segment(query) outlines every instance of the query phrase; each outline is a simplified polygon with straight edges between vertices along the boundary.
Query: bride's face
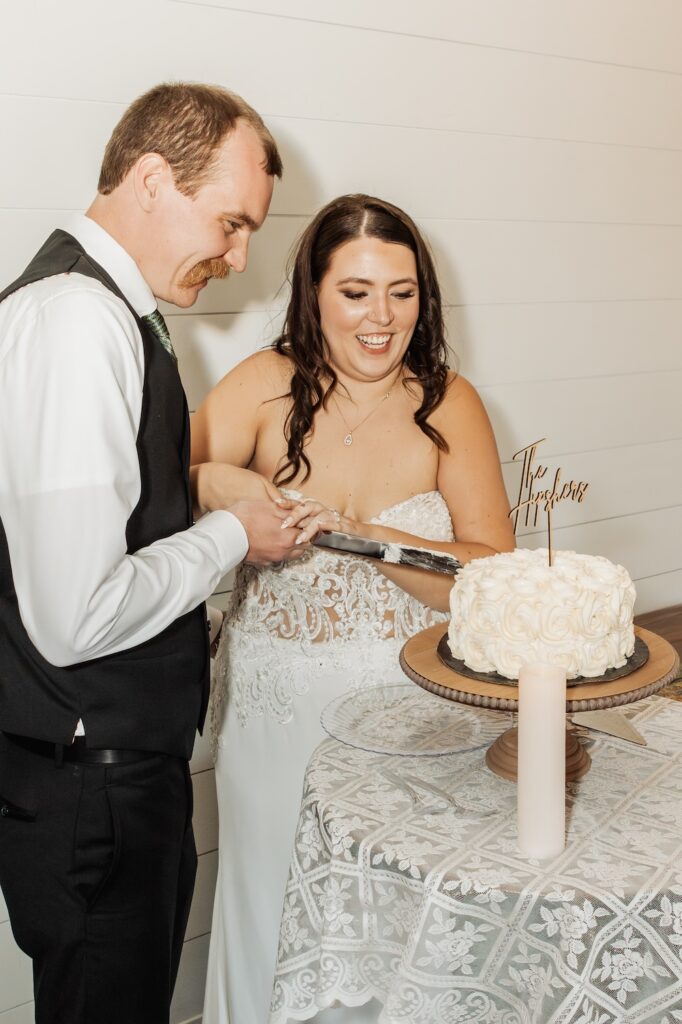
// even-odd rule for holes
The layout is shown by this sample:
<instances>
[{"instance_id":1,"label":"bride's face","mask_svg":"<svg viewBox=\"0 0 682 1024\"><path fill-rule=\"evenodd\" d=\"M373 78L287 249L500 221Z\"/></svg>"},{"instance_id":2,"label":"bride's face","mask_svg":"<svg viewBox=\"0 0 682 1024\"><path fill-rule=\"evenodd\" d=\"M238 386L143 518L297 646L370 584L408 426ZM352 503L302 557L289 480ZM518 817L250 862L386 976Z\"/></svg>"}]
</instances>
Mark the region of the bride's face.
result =
<instances>
[{"instance_id":1,"label":"bride's face","mask_svg":"<svg viewBox=\"0 0 682 1024\"><path fill-rule=\"evenodd\" d=\"M339 373L356 380L375 381L390 375L401 363L410 341L419 316L419 293L415 255L407 246L385 242L373 237L359 237L341 246L334 252L329 267L318 288L318 300L322 331L328 346L332 367Z\"/></svg>"}]
</instances>

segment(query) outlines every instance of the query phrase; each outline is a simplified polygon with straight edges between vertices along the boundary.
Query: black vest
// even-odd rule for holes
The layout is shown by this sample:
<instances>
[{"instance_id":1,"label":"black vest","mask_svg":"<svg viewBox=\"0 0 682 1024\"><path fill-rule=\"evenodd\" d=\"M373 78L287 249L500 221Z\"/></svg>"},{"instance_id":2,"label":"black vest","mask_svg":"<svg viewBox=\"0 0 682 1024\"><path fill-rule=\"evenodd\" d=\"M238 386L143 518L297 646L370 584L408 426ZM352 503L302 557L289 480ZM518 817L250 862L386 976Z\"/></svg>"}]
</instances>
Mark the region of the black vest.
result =
<instances>
[{"instance_id":1,"label":"black vest","mask_svg":"<svg viewBox=\"0 0 682 1024\"><path fill-rule=\"evenodd\" d=\"M209 663L205 605L175 620L157 636L129 650L63 668L53 666L44 659L29 639L20 617L4 528L0 519L0 730L69 745L78 719L84 720L87 745L94 748L121 748L163 752L183 757L190 757L196 729L203 727L208 693ZM0 294L0 302L23 286L47 277L73 272L98 280L121 299L135 317L143 342L145 367L141 414L137 443L141 482L141 496L126 525L126 541L128 554L192 525L192 503L189 485L189 420L186 401L176 364L130 306L114 282L69 233L54 231L19 279Z\"/></svg>"}]
</instances>

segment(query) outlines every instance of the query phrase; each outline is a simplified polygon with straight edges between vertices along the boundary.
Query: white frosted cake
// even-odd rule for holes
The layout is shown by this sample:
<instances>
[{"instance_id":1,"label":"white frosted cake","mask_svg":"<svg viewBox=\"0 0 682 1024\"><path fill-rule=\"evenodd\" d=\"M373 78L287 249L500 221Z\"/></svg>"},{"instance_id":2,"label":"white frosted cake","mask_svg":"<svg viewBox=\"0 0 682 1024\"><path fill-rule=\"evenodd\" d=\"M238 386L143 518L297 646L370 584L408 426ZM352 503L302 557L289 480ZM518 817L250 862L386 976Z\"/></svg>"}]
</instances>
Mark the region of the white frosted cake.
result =
<instances>
[{"instance_id":1,"label":"white frosted cake","mask_svg":"<svg viewBox=\"0 0 682 1024\"><path fill-rule=\"evenodd\" d=\"M460 570L450 596L451 620L447 637L451 654L475 672L494 673L516 680L522 663L545 662L565 667L568 678L601 676L607 669L621 667L634 650L633 614L635 589L627 570L600 556L591 556L569 551L553 551L553 565L549 567L547 550L519 550L473 560Z\"/></svg>"}]
</instances>

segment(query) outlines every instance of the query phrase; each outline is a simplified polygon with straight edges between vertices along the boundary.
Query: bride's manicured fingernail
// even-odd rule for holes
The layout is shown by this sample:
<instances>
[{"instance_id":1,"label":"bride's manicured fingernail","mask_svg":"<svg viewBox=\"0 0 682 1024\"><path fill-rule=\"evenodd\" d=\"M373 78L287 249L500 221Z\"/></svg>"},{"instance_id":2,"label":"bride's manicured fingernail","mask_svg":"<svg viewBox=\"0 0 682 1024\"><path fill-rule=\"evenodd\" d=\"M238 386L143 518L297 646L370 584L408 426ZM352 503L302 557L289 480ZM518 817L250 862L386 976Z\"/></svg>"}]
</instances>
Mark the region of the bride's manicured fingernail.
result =
<instances>
[{"instance_id":1,"label":"bride's manicured fingernail","mask_svg":"<svg viewBox=\"0 0 682 1024\"><path fill-rule=\"evenodd\" d=\"M287 528L291 525L292 521L292 517L287 517L286 519L282 521L281 526L282 530Z\"/></svg>"},{"instance_id":2,"label":"bride's manicured fingernail","mask_svg":"<svg viewBox=\"0 0 682 1024\"><path fill-rule=\"evenodd\" d=\"M307 539L304 534L300 534L295 541L295 545L299 545L305 542Z\"/></svg>"},{"instance_id":3,"label":"bride's manicured fingernail","mask_svg":"<svg viewBox=\"0 0 682 1024\"><path fill-rule=\"evenodd\" d=\"M284 505L289 500L284 497L279 497L274 499L275 503Z\"/></svg>"}]
</instances>

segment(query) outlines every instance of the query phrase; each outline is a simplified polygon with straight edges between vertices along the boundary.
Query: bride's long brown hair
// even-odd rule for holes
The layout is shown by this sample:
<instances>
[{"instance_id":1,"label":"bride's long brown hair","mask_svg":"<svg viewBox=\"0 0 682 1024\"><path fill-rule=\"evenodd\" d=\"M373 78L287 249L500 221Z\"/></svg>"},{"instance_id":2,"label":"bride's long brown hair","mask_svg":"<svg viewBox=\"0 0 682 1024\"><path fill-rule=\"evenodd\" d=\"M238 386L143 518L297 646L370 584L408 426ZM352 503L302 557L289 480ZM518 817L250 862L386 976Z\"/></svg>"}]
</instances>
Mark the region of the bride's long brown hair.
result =
<instances>
[{"instance_id":1,"label":"bride's long brown hair","mask_svg":"<svg viewBox=\"0 0 682 1024\"><path fill-rule=\"evenodd\" d=\"M442 450L447 450L447 444L439 432L428 423L428 417L443 399L447 383L447 354L440 292L432 257L417 227L407 214L392 204L364 194L340 196L321 209L301 237L294 255L291 272L291 295L282 332L273 345L276 351L290 359L294 367L290 387L291 406L286 418L284 431L287 444L287 460L276 472L275 483L285 484L295 480L303 464L306 480L312 468L304 449L317 411L325 407L339 381L329 361L328 348L322 332L316 289L327 271L333 255L338 247L358 237L366 236L406 246L414 253L419 287L419 317L402 363L411 375L406 379L420 385L423 400L414 415L415 424Z\"/></svg>"}]
</instances>

